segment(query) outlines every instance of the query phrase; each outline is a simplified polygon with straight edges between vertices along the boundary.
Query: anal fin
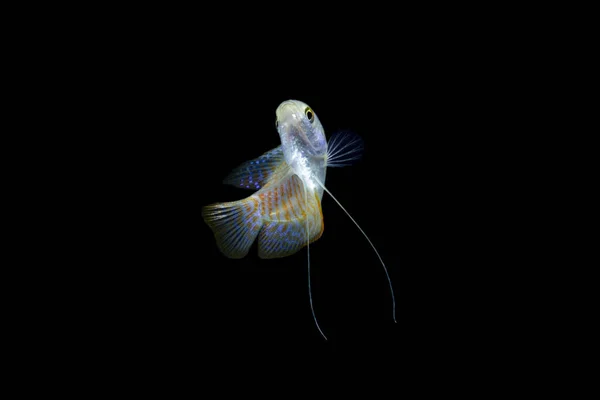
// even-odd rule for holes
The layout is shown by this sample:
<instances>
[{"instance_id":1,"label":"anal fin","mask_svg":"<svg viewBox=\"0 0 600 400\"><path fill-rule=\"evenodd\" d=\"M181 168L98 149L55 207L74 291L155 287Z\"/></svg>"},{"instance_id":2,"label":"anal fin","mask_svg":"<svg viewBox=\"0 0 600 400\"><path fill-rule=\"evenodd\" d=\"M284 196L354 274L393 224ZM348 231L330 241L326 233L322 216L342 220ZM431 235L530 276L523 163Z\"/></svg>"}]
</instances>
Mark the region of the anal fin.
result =
<instances>
[{"instance_id":1,"label":"anal fin","mask_svg":"<svg viewBox=\"0 0 600 400\"><path fill-rule=\"evenodd\" d=\"M307 226L310 243L316 240L323 234L323 217L319 198L316 192L312 191L305 197L304 187L300 178L296 175L291 175L279 185L259 194L262 204L262 208L265 212L264 223L258 237L258 249L260 258L274 258L285 257L295 253L307 245ZM305 203L308 198L308 207Z\"/></svg>"}]
</instances>

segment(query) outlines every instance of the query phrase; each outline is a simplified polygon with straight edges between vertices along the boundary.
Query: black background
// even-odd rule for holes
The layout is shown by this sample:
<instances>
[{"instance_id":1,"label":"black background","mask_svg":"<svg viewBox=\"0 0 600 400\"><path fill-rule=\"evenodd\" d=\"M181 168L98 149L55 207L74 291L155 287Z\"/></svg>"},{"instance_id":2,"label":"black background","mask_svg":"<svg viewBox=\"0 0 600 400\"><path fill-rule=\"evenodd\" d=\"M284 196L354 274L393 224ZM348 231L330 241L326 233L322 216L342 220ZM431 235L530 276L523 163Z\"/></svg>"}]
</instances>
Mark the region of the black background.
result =
<instances>
[{"instance_id":1,"label":"black background","mask_svg":"<svg viewBox=\"0 0 600 400\"><path fill-rule=\"evenodd\" d=\"M486 205L494 195L485 185L492 173L479 161L490 145L490 139L481 139L474 110L482 109L471 90L458 95L432 72L415 71L398 80L389 70L382 79L350 79L332 87L306 70L305 74L280 74L267 83L248 73L233 76L220 74L190 83L176 77L171 87L145 92L144 107L134 107L145 127L125 140L127 154L135 154L125 176L120 178L127 208L118 211L132 227L119 232L130 255L125 265L121 258L114 268L119 295L118 314L126 326L134 330L136 347L147 337L158 352L201 354L205 352L279 354L304 350L384 353L396 350L419 358L421 353L457 351L457 343L480 341L482 331L491 333L494 328L481 323L494 305L480 303L483 294L493 289L500 255L490 248L495 241L489 235L489 225L497 218ZM275 108L286 99L303 100L316 111L328 137L337 130L351 130L364 138L364 157L351 167L328 169L326 185L369 235L387 265L396 295L397 324L392 321L392 304L387 280L377 257L356 227L326 194L322 203L325 225L324 236L311 246L312 288L315 311L328 342L321 337L314 324L308 301L306 250L282 259L259 260L254 246L246 258L232 261L219 253L211 232L200 217L201 207L213 202L239 200L251 192L221 184L224 177L237 165L279 145L275 124ZM193 74L188 67L183 75Z\"/></svg>"},{"instance_id":2,"label":"black background","mask_svg":"<svg viewBox=\"0 0 600 400\"><path fill-rule=\"evenodd\" d=\"M502 149L519 141L507 129L505 115L519 111L505 98L510 89L510 75L496 70L499 60L469 47L463 49L441 37L391 43L385 48L364 44L359 51L337 56L335 43L321 45L327 56L242 39L218 44L205 40L200 47L182 33L150 40L126 42L115 50L123 53L102 63L92 85L82 89L99 93L90 116L84 116L86 128L92 127L91 146L99 158L90 197L102 206L92 208L100 226L92 253L97 265L80 273L86 283L78 288L93 304L81 306L101 349L118 349L118 358L153 363L224 362L230 357L289 356L310 353L372 354L400 357L419 363L432 359L449 362L457 357L486 358L508 347L513 330L502 324L514 288L506 291L503 283L516 279L519 267L508 250L525 244L505 234L515 197L502 189L514 155L505 156ZM396 324L392 318L392 304L387 279L369 243L327 194L322 203L325 227L323 236L311 246L312 293L316 315L329 340L325 341L316 329L309 306L306 250L282 259L260 260L254 246L247 257L233 261L221 255L200 213L203 205L243 198L251 192L221 184L224 177L239 164L279 145L275 124L275 108L286 99L304 100L317 113L328 137L337 130L350 130L364 138L364 156L352 166L327 170L326 185L373 240L388 268L396 296ZM254 52L257 43L265 52Z\"/></svg>"},{"instance_id":3,"label":"black background","mask_svg":"<svg viewBox=\"0 0 600 400\"><path fill-rule=\"evenodd\" d=\"M247 376L262 392L278 383L273 370L303 381L277 394L316 389L313 378L343 376L341 387L352 388L371 372L387 371L397 392L414 376L419 390L458 385L465 388L491 377L491 391L528 378L546 362L552 369L563 322L554 315L573 312L566 305L570 283L559 282L574 260L559 260L562 243L556 242L556 209L568 208L551 202L566 193L553 182L566 162L556 145L572 130L554 126L559 117L551 112L556 93L554 38L531 22L547 20L538 8L529 16L521 10L481 10L424 4L421 12L400 8L367 10L361 3L356 18L337 12L318 21L323 9L309 3L288 11L269 5L265 12L248 3L266 22L228 2L223 12L202 4L195 10L152 8L91 10L65 23L43 16L53 26L32 39L43 51L21 45L34 61L23 60L25 77L8 76L18 85L22 96L40 107L23 115L22 153L34 154L34 180L21 183L35 192L24 201L26 211L16 214L22 230L38 239L35 244L25 240L19 259L25 279L7 305L19 315L15 326L26 341L18 350L22 362L53 372L65 361L75 372L60 375L70 383L91 376L101 380L88 388L109 387L111 382L131 382L136 390L165 382L172 398L173 385L165 377L193 384L193 391L248 389L239 379ZM328 171L326 185L366 231L385 260L395 289L397 324L392 321L392 304L387 279L370 245L326 193L322 203L325 227L323 236L311 246L312 290L316 316L329 340L325 341L316 329L309 306L305 249L284 259L260 260L254 247L246 258L232 261L220 254L200 212L203 205L244 198L249 192L221 184L224 177L239 164L279 145L274 110L287 98L307 102L319 116L328 137L338 130L350 130L364 138L364 157L352 166ZM361 378L351 381L330 360L347 359ZM544 45L552 56L534 60ZM29 157L22 157L14 168L29 167ZM152 381L137 385L137 377ZM25 349L36 359L20 355Z\"/></svg>"}]
</instances>

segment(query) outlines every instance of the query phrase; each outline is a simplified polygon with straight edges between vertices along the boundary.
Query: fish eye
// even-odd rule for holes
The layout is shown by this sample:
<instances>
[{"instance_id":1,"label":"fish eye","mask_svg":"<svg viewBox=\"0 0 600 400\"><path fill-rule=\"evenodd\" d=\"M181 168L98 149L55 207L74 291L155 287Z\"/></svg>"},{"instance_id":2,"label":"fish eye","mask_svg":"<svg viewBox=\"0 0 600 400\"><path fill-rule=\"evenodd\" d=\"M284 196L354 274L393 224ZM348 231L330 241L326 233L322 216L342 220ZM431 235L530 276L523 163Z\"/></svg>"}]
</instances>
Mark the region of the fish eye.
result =
<instances>
[{"instance_id":1,"label":"fish eye","mask_svg":"<svg viewBox=\"0 0 600 400\"><path fill-rule=\"evenodd\" d=\"M278 122L277 118L275 124L277 130L278 127Z\"/></svg>"},{"instance_id":2,"label":"fish eye","mask_svg":"<svg viewBox=\"0 0 600 400\"><path fill-rule=\"evenodd\" d=\"M314 121L314 114L310 107L306 107L305 112L305 114L311 123Z\"/></svg>"}]
</instances>

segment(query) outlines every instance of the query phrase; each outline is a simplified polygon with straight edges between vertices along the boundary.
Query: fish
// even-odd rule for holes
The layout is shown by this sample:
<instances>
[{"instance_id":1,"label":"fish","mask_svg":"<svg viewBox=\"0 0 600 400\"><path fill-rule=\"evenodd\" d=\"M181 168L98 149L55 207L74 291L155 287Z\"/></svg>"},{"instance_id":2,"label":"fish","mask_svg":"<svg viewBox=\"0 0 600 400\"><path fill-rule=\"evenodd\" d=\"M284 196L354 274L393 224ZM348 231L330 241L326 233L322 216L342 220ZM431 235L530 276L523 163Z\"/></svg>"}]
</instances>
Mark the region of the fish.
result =
<instances>
[{"instance_id":1,"label":"fish","mask_svg":"<svg viewBox=\"0 0 600 400\"><path fill-rule=\"evenodd\" d=\"M317 115L311 107L299 100L285 100L277 108L275 125L281 142L279 146L237 167L224 179L223 183L255 191L251 195L241 200L209 204L202 208L202 218L213 232L218 249L228 258L239 259L246 256L254 242L258 240L258 258L269 259L291 256L303 248L307 248L308 289L310 306L316 327L325 340L327 339L318 322L313 306L310 273L310 244L319 239L325 230L321 203L324 193L328 194L355 224L374 250L385 272L391 292L393 319L396 323L396 306L392 283L385 263L369 237L350 214L325 186L326 170L330 167L341 167L350 165L362 156L363 142L359 135L349 132L337 132L327 141L323 127Z\"/></svg>"}]
</instances>

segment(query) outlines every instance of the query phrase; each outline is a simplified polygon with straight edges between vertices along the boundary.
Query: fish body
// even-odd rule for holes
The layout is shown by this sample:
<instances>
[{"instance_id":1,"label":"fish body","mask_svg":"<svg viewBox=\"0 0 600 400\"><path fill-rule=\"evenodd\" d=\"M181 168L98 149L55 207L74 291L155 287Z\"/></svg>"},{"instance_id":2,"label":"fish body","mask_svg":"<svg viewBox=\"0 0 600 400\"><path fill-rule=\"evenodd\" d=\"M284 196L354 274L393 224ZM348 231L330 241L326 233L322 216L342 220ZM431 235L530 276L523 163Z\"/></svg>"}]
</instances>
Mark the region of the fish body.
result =
<instances>
[{"instance_id":1,"label":"fish body","mask_svg":"<svg viewBox=\"0 0 600 400\"><path fill-rule=\"evenodd\" d=\"M225 256L232 258L241 258L247 255L254 241L258 240L258 256L265 259L289 256L320 238L324 230L321 202L325 190L349 217L365 237L377 255L385 271L390 287L395 322L395 302L391 281L384 263L372 242L350 214L325 186L326 168L345 166L360 157L362 150L362 142L358 136L342 133L335 135L327 142L323 128L315 112L305 103L295 100L288 100L280 104L276 111L276 125L281 141L281 145L252 160L246 162L235 169L225 178L224 183L256 191L251 195L239 201L217 203L205 206L202 210L203 219L212 230L218 247ZM313 306L310 282L310 254L308 254L308 286L311 309L315 323L321 334L326 338L317 321Z\"/></svg>"},{"instance_id":2,"label":"fish body","mask_svg":"<svg viewBox=\"0 0 600 400\"><path fill-rule=\"evenodd\" d=\"M322 125L313 110L302 101L289 100L282 103L276 110L276 125L281 141L281 145L257 158L240 165L225 179L225 183L257 191L243 200L213 204L203 208L202 213L204 220L213 231L219 248L224 255L231 258L242 258L247 254L254 241L258 238L258 255L262 258L284 257L295 253L307 244L307 235L310 242L317 240L323 234L324 226L321 204L326 173L327 143Z\"/></svg>"}]
</instances>

